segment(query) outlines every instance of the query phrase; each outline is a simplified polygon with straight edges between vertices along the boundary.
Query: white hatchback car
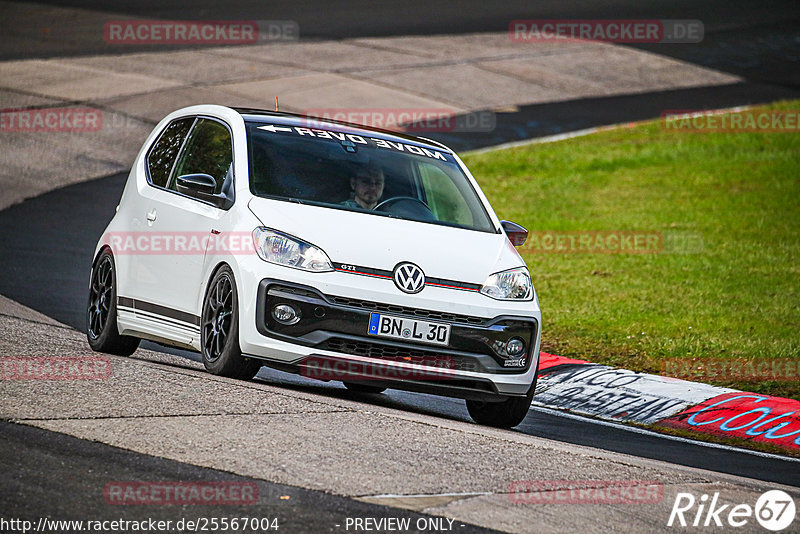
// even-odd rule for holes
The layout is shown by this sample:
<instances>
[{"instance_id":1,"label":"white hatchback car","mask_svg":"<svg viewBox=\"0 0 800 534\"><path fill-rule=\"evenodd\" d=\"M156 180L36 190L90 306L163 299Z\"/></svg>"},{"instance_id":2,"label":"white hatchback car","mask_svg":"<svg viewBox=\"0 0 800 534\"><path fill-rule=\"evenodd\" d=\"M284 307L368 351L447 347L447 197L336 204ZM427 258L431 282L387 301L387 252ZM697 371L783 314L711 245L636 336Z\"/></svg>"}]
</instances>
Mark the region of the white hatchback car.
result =
<instances>
[{"instance_id":1,"label":"white hatchback car","mask_svg":"<svg viewBox=\"0 0 800 534\"><path fill-rule=\"evenodd\" d=\"M135 351L141 338L201 352L206 369L214 374L249 379L264 365L322 380L341 380L351 390L376 393L391 388L465 398L469 413L479 423L503 427L519 425L527 413L535 387L541 331L539 305L528 270L514 246L523 244L528 231L513 223L499 220L476 182L457 155L437 142L393 132L285 113L202 105L174 111L156 126L136 158L115 214L97 245L92 268L87 315L87 337L93 350L126 355Z\"/></svg>"}]
</instances>

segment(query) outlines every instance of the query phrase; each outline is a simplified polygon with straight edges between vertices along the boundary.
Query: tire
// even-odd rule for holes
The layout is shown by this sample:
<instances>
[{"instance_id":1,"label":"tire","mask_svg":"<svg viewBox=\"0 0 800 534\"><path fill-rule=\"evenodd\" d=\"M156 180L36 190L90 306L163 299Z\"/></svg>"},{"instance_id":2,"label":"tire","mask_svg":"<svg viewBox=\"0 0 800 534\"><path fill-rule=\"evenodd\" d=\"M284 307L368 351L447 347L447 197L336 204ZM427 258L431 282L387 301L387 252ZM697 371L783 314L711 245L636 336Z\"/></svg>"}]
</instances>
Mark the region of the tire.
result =
<instances>
[{"instance_id":1,"label":"tire","mask_svg":"<svg viewBox=\"0 0 800 534\"><path fill-rule=\"evenodd\" d=\"M478 424L500 428L511 428L517 426L524 420L528 413L535 390L537 378L535 377L527 395L523 397L512 397L500 402L489 402L470 400L465 400L467 409L472 419Z\"/></svg>"},{"instance_id":2,"label":"tire","mask_svg":"<svg viewBox=\"0 0 800 534\"><path fill-rule=\"evenodd\" d=\"M124 356L129 356L135 352L140 342L140 338L120 335L117 323L117 296L115 266L113 255L107 249L102 252L93 266L90 277L89 299L87 305L87 338L89 346L95 351Z\"/></svg>"},{"instance_id":3,"label":"tire","mask_svg":"<svg viewBox=\"0 0 800 534\"><path fill-rule=\"evenodd\" d=\"M358 383L348 382L342 382L348 390L359 393L366 393L377 394L381 393L387 389L387 388L379 386L367 385Z\"/></svg>"},{"instance_id":4,"label":"tire","mask_svg":"<svg viewBox=\"0 0 800 534\"><path fill-rule=\"evenodd\" d=\"M242 356L238 340L238 294L232 271L228 266L223 266L215 274L208 286L204 300L201 318L201 351L203 363L207 371L215 375L248 380L253 378L262 366L256 361Z\"/></svg>"}]
</instances>

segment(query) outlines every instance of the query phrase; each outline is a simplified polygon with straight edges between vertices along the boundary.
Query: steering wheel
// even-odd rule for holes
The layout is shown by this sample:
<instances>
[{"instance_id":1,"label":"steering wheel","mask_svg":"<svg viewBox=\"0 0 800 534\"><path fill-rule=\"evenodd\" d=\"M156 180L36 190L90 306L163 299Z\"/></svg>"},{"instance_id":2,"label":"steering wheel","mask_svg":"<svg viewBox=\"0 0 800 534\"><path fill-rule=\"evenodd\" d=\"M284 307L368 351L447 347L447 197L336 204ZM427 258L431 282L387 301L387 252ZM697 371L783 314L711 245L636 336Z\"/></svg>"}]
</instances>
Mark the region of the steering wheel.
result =
<instances>
[{"instance_id":1,"label":"steering wheel","mask_svg":"<svg viewBox=\"0 0 800 534\"><path fill-rule=\"evenodd\" d=\"M425 202L417 198L408 196L395 196L381 202L373 208L376 211L380 211L412 219L423 220L421 221L437 220L433 213Z\"/></svg>"}]
</instances>

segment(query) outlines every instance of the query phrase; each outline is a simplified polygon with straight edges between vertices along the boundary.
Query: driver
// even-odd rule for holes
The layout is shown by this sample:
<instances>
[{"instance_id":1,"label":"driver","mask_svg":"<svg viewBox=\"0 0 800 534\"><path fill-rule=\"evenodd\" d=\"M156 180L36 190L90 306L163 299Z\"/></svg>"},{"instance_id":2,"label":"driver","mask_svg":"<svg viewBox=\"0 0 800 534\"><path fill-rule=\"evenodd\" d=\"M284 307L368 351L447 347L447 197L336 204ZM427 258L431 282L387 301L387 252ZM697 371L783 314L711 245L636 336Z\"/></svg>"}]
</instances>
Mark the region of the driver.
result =
<instances>
[{"instance_id":1,"label":"driver","mask_svg":"<svg viewBox=\"0 0 800 534\"><path fill-rule=\"evenodd\" d=\"M383 194L384 184L385 180L383 171L380 167L374 166L369 166L358 171L355 176L350 178L350 184L352 192L352 197L341 203L341 205L354 208L360 208L370 210L374 209L379 202Z\"/></svg>"}]
</instances>

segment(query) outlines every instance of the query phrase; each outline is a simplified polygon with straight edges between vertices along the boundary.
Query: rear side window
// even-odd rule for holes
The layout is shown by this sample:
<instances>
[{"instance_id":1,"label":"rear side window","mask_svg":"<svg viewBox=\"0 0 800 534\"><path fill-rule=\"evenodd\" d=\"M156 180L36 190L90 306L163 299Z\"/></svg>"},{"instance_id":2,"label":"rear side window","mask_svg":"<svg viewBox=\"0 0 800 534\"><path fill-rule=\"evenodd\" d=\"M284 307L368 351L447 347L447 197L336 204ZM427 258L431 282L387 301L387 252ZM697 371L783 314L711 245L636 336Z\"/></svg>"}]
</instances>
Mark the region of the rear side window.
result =
<instances>
[{"instance_id":1,"label":"rear side window","mask_svg":"<svg viewBox=\"0 0 800 534\"><path fill-rule=\"evenodd\" d=\"M223 124L211 119L201 118L197 122L176 165L175 170L169 184L169 189L174 189L177 177L190 174L204 173L210 175L217 180L217 189L214 193L219 193L232 165L232 141L230 132Z\"/></svg>"},{"instance_id":2,"label":"rear side window","mask_svg":"<svg viewBox=\"0 0 800 534\"><path fill-rule=\"evenodd\" d=\"M147 161L149 173L149 179L152 184L162 187L166 187L170 176L170 172L180 149L194 121L194 118L185 118L174 121L169 124L148 154Z\"/></svg>"}]
</instances>

